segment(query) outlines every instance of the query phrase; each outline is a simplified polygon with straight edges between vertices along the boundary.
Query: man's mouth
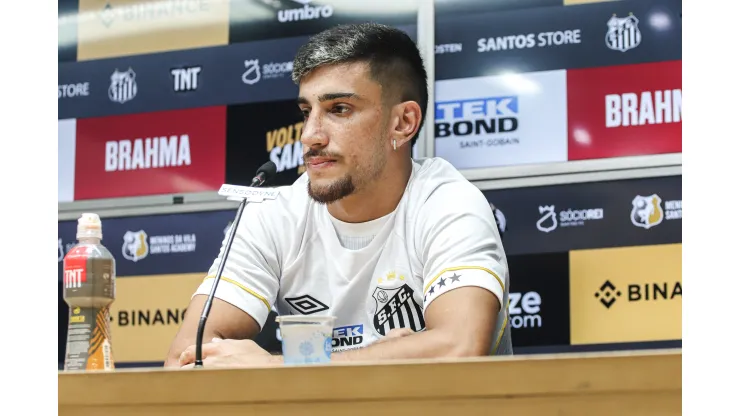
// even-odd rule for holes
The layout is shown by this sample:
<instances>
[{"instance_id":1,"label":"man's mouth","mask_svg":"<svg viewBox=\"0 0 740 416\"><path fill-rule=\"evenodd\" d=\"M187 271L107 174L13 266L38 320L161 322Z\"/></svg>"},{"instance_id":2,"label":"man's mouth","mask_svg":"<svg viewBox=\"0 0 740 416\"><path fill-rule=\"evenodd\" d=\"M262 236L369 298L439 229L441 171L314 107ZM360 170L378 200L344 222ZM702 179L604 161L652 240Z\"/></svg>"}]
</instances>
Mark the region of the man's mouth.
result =
<instances>
[{"instance_id":1,"label":"man's mouth","mask_svg":"<svg viewBox=\"0 0 740 416\"><path fill-rule=\"evenodd\" d=\"M324 168L332 165L337 161L334 159L322 157L312 157L307 160L307 165L311 168Z\"/></svg>"}]
</instances>

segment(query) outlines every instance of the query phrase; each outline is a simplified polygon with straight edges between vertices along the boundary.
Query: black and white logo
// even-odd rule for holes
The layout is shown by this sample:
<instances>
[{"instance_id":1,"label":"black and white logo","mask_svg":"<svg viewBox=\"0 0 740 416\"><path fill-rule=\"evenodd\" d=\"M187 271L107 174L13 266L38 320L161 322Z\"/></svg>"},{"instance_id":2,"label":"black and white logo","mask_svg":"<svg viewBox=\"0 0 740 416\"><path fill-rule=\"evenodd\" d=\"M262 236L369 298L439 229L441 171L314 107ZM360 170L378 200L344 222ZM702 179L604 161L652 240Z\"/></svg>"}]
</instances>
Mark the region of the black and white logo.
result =
<instances>
[{"instance_id":1,"label":"black and white logo","mask_svg":"<svg viewBox=\"0 0 740 416\"><path fill-rule=\"evenodd\" d=\"M111 76L111 84L108 90L109 99L114 102L120 103L122 104L135 98L137 93L136 74L130 67L127 71L121 72L117 68Z\"/></svg>"},{"instance_id":2,"label":"black and white logo","mask_svg":"<svg viewBox=\"0 0 740 416\"><path fill-rule=\"evenodd\" d=\"M380 288L376 288L372 296L376 302L376 306L373 321L374 327L379 334L384 336L393 329L398 328L409 328L416 332L423 330L425 325L421 306L415 300L413 296L414 292L406 283L401 286L393 289Z\"/></svg>"},{"instance_id":3,"label":"black and white logo","mask_svg":"<svg viewBox=\"0 0 740 416\"><path fill-rule=\"evenodd\" d=\"M304 6L301 8L297 8L281 10L278 13L278 21L282 23L317 19L324 18L328 18L332 16L334 11L332 5L316 6L309 5L314 1L312 0L291 0L294 2Z\"/></svg>"},{"instance_id":4,"label":"black and white logo","mask_svg":"<svg viewBox=\"0 0 740 416\"><path fill-rule=\"evenodd\" d=\"M604 282L604 283L595 294L595 297L601 302L604 307L609 308L614 304L618 297L621 297L622 293L608 280Z\"/></svg>"},{"instance_id":5,"label":"black and white logo","mask_svg":"<svg viewBox=\"0 0 740 416\"><path fill-rule=\"evenodd\" d=\"M297 311L301 314L306 315L310 315L319 312L324 311L329 309L329 307L317 299L309 295L303 295L298 297L290 298L286 298L285 301Z\"/></svg>"},{"instance_id":6,"label":"black and white logo","mask_svg":"<svg viewBox=\"0 0 740 416\"><path fill-rule=\"evenodd\" d=\"M539 211L541 218L537 221L536 225L539 230L546 233L550 232L556 229L558 225L556 215L554 210L556 206L552 205L547 206L539 206Z\"/></svg>"},{"instance_id":7,"label":"black and white logo","mask_svg":"<svg viewBox=\"0 0 740 416\"><path fill-rule=\"evenodd\" d=\"M490 206L495 218L500 234L504 234L507 229L506 217L505 217L504 213L493 204L489 202L489 206Z\"/></svg>"},{"instance_id":8,"label":"black and white logo","mask_svg":"<svg viewBox=\"0 0 740 416\"><path fill-rule=\"evenodd\" d=\"M255 84L260 81L261 77L260 68L258 59L253 60L245 60L244 65L246 69L242 76L242 81L246 84L251 85Z\"/></svg>"},{"instance_id":9,"label":"black and white logo","mask_svg":"<svg viewBox=\"0 0 740 416\"><path fill-rule=\"evenodd\" d=\"M627 291L626 293L628 302L641 302L646 301L650 302L668 300L672 300L677 297L682 296L682 287L681 282L677 281L671 282L655 282L626 284ZM621 299L624 293L607 279L594 294L595 298L607 309L611 308L620 297Z\"/></svg>"},{"instance_id":10,"label":"black and white logo","mask_svg":"<svg viewBox=\"0 0 740 416\"><path fill-rule=\"evenodd\" d=\"M89 82L83 82L79 83L66 84L58 85L58 99L66 98L81 97L86 97L90 95L90 89Z\"/></svg>"},{"instance_id":11,"label":"black and white logo","mask_svg":"<svg viewBox=\"0 0 740 416\"><path fill-rule=\"evenodd\" d=\"M244 60L245 69L246 69L242 76L242 80L245 84L252 85L257 83L262 79L271 79L289 77L293 69L293 61L281 62L271 62L260 66L259 59L253 59L251 60Z\"/></svg>"},{"instance_id":12,"label":"black and white logo","mask_svg":"<svg viewBox=\"0 0 740 416\"><path fill-rule=\"evenodd\" d=\"M626 17L620 18L614 15L607 21L607 31L605 39L608 48L616 51L625 52L638 46L641 41L641 33L638 26L639 20L631 13Z\"/></svg>"},{"instance_id":13,"label":"black and white logo","mask_svg":"<svg viewBox=\"0 0 740 416\"><path fill-rule=\"evenodd\" d=\"M542 327L542 319L540 314L542 301L540 294L535 291L530 291L525 293L513 292L509 292L509 311L511 322L511 326L516 329L523 328L538 328Z\"/></svg>"},{"instance_id":14,"label":"black and white logo","mask_svg":"<svg viewBox=\"0 0 740 416\"><path fill-rule=\"evenodd\" d=\"M191 66L193 67L174 68L170 70L173 81L173 90L176 92L188 92L197 90L199 85L199 78L202 68L199 66Z\"/></svg>"},{"instance_id":15,"label":"black and white logo","mask_svg":"<svg viewBox=\"0 0 740 416\"><path fill-rule=\"evenodd\" d=\"M571 209L563 210L556 214L554 205L539 206L539 211L541 218L537 221L536 226L542 232L548 233L559 227L572 227L585 225L586 221L603 219L603 208L579 209Z\"/></svg>"}]
</instances>

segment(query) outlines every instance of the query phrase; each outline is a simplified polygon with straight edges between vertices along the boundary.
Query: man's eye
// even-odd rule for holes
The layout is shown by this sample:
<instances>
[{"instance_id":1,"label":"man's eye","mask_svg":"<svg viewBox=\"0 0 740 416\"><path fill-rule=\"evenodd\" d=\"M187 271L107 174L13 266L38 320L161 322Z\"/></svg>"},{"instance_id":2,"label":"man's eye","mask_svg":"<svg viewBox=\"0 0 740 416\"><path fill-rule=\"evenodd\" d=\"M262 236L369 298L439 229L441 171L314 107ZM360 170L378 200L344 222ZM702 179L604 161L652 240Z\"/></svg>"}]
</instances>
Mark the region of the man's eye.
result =
<instances>
[{"instance_id":1,"label":"man's eye","mask_svg":"<svg viewBox=\"0 0 740 416\"><path fill-rule=\"evenodd\" d=\"M341 113L339 114L345 113L349 111L349 107L339 105L341 106L335 106L332 108L332 112L337 113Z\"/></svg>"},{"instance_id":2,"label":"man's eye","mask_svg":"<svg viewBox=\"0 0 740 416\"><path fill-rule=\"evenodd\" d=\"M310 114L310 110L304 109L305 110L301 110L301 112L303 116L304 119L306 119L308 118Z\"/></svg>"}]
</instances>

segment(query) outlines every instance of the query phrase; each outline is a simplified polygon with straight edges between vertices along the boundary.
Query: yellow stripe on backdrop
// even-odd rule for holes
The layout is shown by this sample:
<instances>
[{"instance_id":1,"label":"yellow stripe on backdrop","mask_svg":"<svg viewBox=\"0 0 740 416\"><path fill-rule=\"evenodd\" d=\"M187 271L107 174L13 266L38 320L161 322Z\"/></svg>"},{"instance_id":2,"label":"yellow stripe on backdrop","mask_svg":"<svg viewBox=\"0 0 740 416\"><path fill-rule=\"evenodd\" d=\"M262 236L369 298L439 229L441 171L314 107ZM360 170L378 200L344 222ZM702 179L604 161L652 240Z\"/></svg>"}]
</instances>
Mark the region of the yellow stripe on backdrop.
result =
<instances>
[{"instance_id":1,"label":"yellow stripe on backdrop","mask_svg":"<svg viewBox=\"0 0 740 416\"><path fill-rule=\"evenodd\" d=\"M82 61L86 60L187 49L228 44L229 32L229 2L221 0L162 0L152 1L130 0L79 0L78 36L78 60Z\"/></svg>"},{"instance_id":2,"label":"yellow stripe on backdrop","mask_svg":"<svg viewBox=\"0 0 740 416\"><path fill-rule=\"evenodd\" d=\"M682 245L678 244L659 245L570 251L570 301L571 341L572 345L607 343L675 340L682 339Z\"/></svg>"},{"instance_id":3,"label":"yellow stripe on backdrop","mask_svg":"<svg viewBox=\"0 0 740 416\"><path fill-rule=\"evenodd\" d=\"M133 362L164 361L171 342L180 326L186 308L192 295L202 281L206 273L122 277L116 278L116 299L111 306L111 324L112 350L114 362ZM194 313L200 314L201 310Z\"/></svg>"}]
</instances>

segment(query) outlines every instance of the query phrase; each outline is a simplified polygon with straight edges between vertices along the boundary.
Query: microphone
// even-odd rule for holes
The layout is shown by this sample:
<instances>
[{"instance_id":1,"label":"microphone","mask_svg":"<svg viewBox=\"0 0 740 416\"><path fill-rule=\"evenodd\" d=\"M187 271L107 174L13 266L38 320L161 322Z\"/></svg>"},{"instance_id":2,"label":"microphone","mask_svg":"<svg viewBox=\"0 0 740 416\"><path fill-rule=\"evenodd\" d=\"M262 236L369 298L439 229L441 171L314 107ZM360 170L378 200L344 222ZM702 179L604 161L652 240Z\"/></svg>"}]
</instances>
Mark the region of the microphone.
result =
<instances>
[{"instance_id":1,"label":"microphone","mask_svg":"<svg viewBox=\"0 0 740 416\"><path fill-rule=\"evenodd\" d=\"M262 185L269 179L273 177L277 172L277 166L271 161L264 164L257 170L257 174L252 180L250 186L253 187L258 187Z\"/></svg>"},{"instance_id":2,"label":"microphone","mask_svg":"<svg viewBox=\"0 0 740 416\"><path fill-rule=\"evenodd\" d=\"M204 305L196 335L196 344L195 361L194 368L203 367L202 354L202 348L205 325L209 315L216 290L221 278L231 246L235 237L236 231L245 207L248 202L262 202L266 199L275 199L278 194L278 189L251 189L262 185L277 173L277 166L271 161L262 165L257 171L256 176L252 179L250 187L230 185L223 184L219 191L219 195L226 196L231 200L239 200L241 201L239 206L225 245L222 259L221 259L213 285Z\"/></svg>"}]
</instances>

